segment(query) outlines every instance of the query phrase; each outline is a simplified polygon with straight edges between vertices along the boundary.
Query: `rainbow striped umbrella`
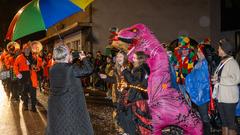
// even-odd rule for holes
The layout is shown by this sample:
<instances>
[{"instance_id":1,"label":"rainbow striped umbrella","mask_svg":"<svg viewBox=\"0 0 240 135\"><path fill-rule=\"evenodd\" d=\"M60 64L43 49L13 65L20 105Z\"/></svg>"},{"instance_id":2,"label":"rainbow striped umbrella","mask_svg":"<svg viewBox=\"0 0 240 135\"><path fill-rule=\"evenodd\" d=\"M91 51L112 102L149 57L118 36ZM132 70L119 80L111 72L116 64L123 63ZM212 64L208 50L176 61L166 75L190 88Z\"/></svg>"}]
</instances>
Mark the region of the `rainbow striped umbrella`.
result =
<instances>
[{"instance_id":1,"label":"rainbow striped umbrella","mask_svg":"<svg viewBox=\"0 0 240 135\"><path fill-rule=\"evenodd\" d=\"M93 0L33 0L20 9L14 17L8 29L8 31L6 35L6 39L14 41L25 36L39 31L46 30L58 22L71 15L78 12L84 11L84 10L89 4L93 2Z\"/></svg>"}]
</instances>

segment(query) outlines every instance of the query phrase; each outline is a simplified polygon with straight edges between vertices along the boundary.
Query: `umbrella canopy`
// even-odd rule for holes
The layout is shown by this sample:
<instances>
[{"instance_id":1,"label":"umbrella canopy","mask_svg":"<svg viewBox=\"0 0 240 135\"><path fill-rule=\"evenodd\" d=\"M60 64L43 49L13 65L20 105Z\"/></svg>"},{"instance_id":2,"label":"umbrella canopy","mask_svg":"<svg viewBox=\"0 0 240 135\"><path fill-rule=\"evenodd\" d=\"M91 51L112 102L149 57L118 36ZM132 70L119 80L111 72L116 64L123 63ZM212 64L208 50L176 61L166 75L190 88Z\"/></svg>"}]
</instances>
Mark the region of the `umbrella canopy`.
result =
<instances>
[{"instance_id":1,"label":"umbrella canopy","mask_svg":"<svg viewBox=\"0 0 240 135\"><path fill-rule=\"evenodd\" d=\"M6 39L11 40L16 40L27 35L40 31L45 30L67 17L73 14L84 10L93 0L40 0L34 0L29 3L20 9L14 17L8 29L7 36L6 34Z\"/></svg>"}]
</instances>

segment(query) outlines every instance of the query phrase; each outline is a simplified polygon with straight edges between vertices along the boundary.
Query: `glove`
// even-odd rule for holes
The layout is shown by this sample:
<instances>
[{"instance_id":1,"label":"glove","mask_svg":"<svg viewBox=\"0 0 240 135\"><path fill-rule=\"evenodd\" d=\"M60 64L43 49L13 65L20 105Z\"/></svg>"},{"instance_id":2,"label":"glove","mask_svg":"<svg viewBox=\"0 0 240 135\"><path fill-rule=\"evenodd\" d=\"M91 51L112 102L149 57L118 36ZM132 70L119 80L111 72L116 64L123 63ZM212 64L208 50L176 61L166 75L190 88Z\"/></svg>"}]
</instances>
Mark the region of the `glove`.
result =
<instances>
[{"instance_id":1,"label":"glove","mask_svg":"<svg viewBox=\"0 0 240 135\"><path fill-rule=\"evenodd\" d=\"M17 77L18 79L22 79L22 74L18 74Z\"/></svg>"}]
</instances>

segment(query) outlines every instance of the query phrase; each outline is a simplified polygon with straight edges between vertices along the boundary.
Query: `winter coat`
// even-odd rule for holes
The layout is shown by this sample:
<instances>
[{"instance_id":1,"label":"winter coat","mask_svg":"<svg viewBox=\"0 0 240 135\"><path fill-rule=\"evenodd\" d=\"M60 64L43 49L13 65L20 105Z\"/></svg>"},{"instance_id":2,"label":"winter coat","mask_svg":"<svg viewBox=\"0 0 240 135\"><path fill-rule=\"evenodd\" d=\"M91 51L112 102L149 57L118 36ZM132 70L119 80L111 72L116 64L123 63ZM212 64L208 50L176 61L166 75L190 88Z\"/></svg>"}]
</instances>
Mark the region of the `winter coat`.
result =
<instances>
[{"instance_id":1,"label":"winter coat","mask_svg":"<svg viewBox=\"0 0 240 135\"><path fill-rule=\"evenodd\" d=\"M238 63L233 59L231 59L225 64L222 70L220 77L219 92L217 97L218 101L218 102L223 103L237 103L239 99L239 90L238 85L240 82L240 71Z\"/></svg>"},{"instance_id":2,"label":"winter coat","mask_svg":"<svg viewBox=\"0 0 240 135\"><path fill-rule=\"evenodd\" d=\"M67 64L69 63L58 63L54 64L49 73L50 77L50 94L48 102L48 122L46 134L49 135L93 135L93 129L90 121L90 117L87 108L81 81L79 81L79 77L85 76L90 74L93 70L93 66L88 60L84 59L82 66Z\"/></svg>"}]
</instances>

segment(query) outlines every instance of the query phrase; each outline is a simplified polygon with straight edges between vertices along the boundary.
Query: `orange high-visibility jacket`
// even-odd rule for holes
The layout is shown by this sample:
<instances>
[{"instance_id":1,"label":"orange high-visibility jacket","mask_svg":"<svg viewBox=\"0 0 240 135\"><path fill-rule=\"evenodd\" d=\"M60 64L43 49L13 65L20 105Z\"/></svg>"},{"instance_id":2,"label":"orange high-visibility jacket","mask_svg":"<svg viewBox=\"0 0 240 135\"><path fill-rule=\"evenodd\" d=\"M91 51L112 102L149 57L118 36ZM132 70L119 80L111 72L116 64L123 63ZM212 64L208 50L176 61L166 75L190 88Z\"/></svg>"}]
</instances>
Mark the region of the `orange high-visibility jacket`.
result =
<instances>
[{"instance_id":1,"label":"orange high-visibility jacket","mask_svg":"<svg viewBox=\"0 0 240 135\"><path fill-rule=\"evenodd\" d=\"M15 61L14 66L14 72L16 75L16 77L19 73L20 75L20 72L26 71L30 71L31 76L32 86L35 88L37 88L38 85L37 74L35 71L29 68L29 65L27 65L27 61L26 57L22 54L18 56Z\"/></svg>"},{"instance_id":2,"label":"orange high-visibility jacket","mask_svg":"<svg viewBox=\"0 0 240 135\"><path fill-rule=\"evenodd\" d=\"M34 58L37 62L37 64L35 68L35 71L40 71L40 69L41 69L43 64L42 59L42 58L36 55L31 56L33 57L33 60ZM37 69L36 70L36 68L37 68Z\"/></svg>"},{"instance_id":3,"label":"orange high-visibility jacket","mask_svg":"<svg viewBox=\"0 0 240 135\"><path fill-rule=\"evenodd\" d=\"M42 67L43 69L43 61L41 57L37 57L37 67L41 69Z\"/></svg>"},{"instance_id":4,"label":"orange high-visibility jacket","mask_svg":"<svg viewBox=\"0 0 240 135\"><path fill-rule=\"evenodd\" d=\"M49 70L54 64L54 60L53 59L49 59L49 61L48 59L46 65L44 65L44 75L48 80L49 78Z\"/></svg>"},{"instance_id":5,"label":"orange high-visibility jacket","mask_svg":"<svg viewBox=\"0 0 240 135\"><path fill-rule=\"evenodd\" d=\"M14 66L14 62L15 62L14 56L9 55L9 57L8 55L5 59L5 63L6 69L9 69L13 67Z\"/></svg>"},{"instance_id":6,"label":"orange high-visibility jacket","mask_svg":"<svg viewBox=\"0 0 240 135\"><path fill-rule=\"evenodd\" d=\"M5 58L6 58L8 54L9 53L5 51L1 54L0 63L0 70L5 70L6 66L5 65Z\"/></svg>"},{"instance_id":7,"label":"orange high-visibility jacket","mask_svg":"<svg viewBox=\"0 0 240 135\"><path fill-rule=\"evenodd\" d=\"M11 54L9 54L5 56L3 62L4 60L5 69L8 70L10 69L7 67L7 63L10 63L8 62L10 55Z\"/></svg>"},{"instance_id":8,"label":"orange high-visibility jacket","mask_svg":"<svg viewBox=\"0 0 240 135\"><path fill-rule=\"evenodd\" d=\"M5 50L1 55L1 59L0 60L3 62L5 58L8 54Z\"/></svg>"}]
</instances>

